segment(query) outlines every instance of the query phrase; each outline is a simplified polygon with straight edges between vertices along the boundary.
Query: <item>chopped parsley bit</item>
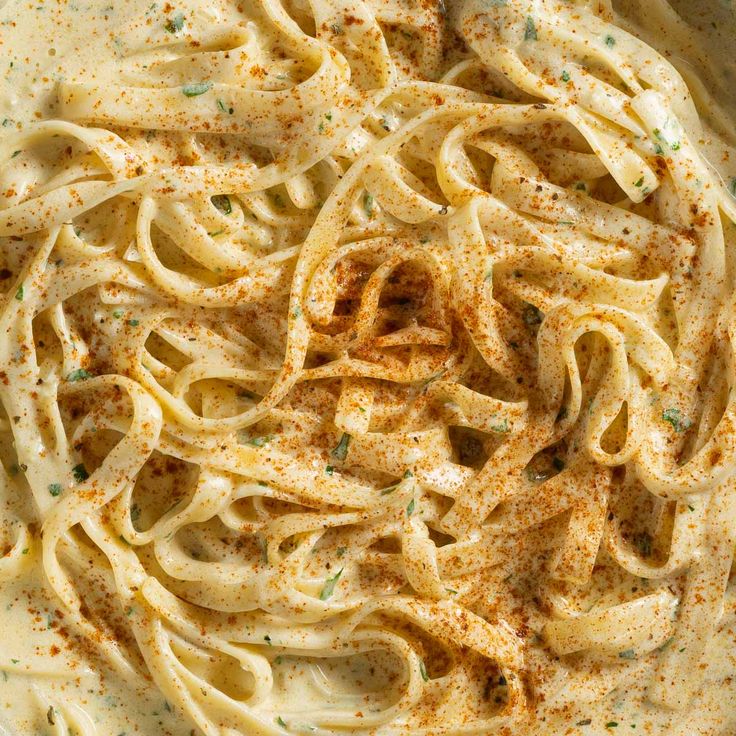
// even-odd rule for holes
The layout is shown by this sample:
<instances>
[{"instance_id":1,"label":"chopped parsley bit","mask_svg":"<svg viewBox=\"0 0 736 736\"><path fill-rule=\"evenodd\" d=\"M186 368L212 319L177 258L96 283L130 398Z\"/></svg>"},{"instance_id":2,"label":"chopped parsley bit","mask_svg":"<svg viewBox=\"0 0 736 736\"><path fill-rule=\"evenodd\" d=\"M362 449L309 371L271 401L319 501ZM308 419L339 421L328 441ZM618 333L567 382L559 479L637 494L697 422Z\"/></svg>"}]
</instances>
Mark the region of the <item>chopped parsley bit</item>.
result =
<instances>
[{"instance_id":1,"label":"chopped parsley bit","mask_svg":"<svg viewBox=\"0 0 736 736\"><path fill-rule=\"evenodd\" d=\"M425 682L429 681L429 678L424 661L420 659L419 665L420 673L422 678Z\"/></svg>"},{"instance_id":2,"label":"chopped parsley bit","mask_svg":"<svg viewBox=\"0 0 736 736\"><path fill-rule=\"evenodd\" d=\"M543 316L540 310L536 306L529 304L523 309L522 316L523 320L526 325L531 326L540 324L543 320Z\"/></svg>"},{"instance_id":3,"label":"chopped parsley bit","mask_svg":"<svg viewBox=\"0 0 736 736\"><path fill-rule=\"evenodd\" d=\"M83 482L89 478L89 474L85 467L84 463L81 463L73 467L72 472L74 477L77 482Z\"/></svg>"},{"instance_id":4,"label":"chopped parsley bit","mask_svg":"<svg viewBox=\"0 0 736 736\"><path fill-rule=\"evenodd\" d=\"M635 545L643 557L647 558L651 556L652 552L652 536L647 532L643 532L634 536L634 541Z\"/></svg>"},{"instance_id":5,"label":"chopped parsley bit","mask_svg":"<svg viewBox=\"0 0 736 736\"><path fill-rule=\"evenodd\" d=\"M60 495L62 491L62 487L60 483L52 483L48 485L48 490L51 496L56 497Z\"/></svg>"},{"instance_id":6,"label":"chopped parsley bit","mask_svg":"<svg viewBox=\"0 0 736 736\"><path fill-rule=\"evenodd\" d=\"M21 284L18 288L15 295L15 299L18 301L23 301L24 297L24 286Z\"/></svg>"},{"instance_id":7,"label":"chopped parsley bit","mask_svg":"<svg viewBox=\"0 0 736 736\"><path fill-rule=\"evenodd\" d=\"M618 653L618 657L622 659L628 660L632 660L636 659L636 655L633 649L628 649Z\"/></svg>"},{"instance_id":8,"label":"chopped parsley bit","mask_svg":"<svg viewBox=\"0 0 736 736\"><path fill-rule=\"evenodd\" d=\"M135 319L129 319L125 322L130 326L135 327L139 325L139 320Z\"/></svg>"},{"instance_id":9,"label":"chopped parsley bit","mask_svg":"<svg viewBox=\"0 0 736 736\"><path fill-rule=\"evenodd\" d=\"M412 498L412 499L407 506L406 509L407 516L409 517L414 513L415 509L415 499Z\"/></svg>"},{"instance_id":10,"label":"chopped parsley bit","mask_svg":"<svg viewBox=\"0 0 736 736\"><path fill-rule=\"evenodd\" d=\"M246 439L244 442L246 444L257 447L262 447L273 439L273 435L267 435L265 436L260 436Z\"/></svg>"},{"instance_id":11,"label":"chopped parsley bit","mask_svg":"<svg viewBox=\"0 0 736 736\"><path fill-rule=\"evenodd\" d=\"M29 548L24 548L21 553L23 555L27 555L29 552Z\"/></svg>"},{"instance_id":12,"label":"chopped parsley bit","mask_svg":"<svg viewBox=\"0 0 736 736\"><path fill-rule=\"evenodd\" d=\"M373 213L374 198L371 194L366 192L363 198L363 206L366 213L370 217L372 217Z\"/></svg>"},{"instance_id":13,"label":"chopped parsley bit","mask_svg":"<svg viewBox=\"0 0 736 736\"><path fill-rule=\"evenodd\" d=\"M670 148L674 151L676 151L680 149L681 145L679 141L675 141L669 144Z\"/></svg>"},{"instance_id":14,"label":"chopped parsley bit","mask_svg":"<svg viewBox=\"0 0 736 736\"><path fill-rule=\"evenodd\" d=\"M728 188L729 193L734 197L736 197L736 177L732 177L729 183Z\"/></svg>"},{"instance_id":15,"label":"chopped parsley bit","mask_svg":"<svg viewBox=\"0 0 736 736\"><path fill-rule=\"evenodd\" d=\"M261 552L261 559L263 563L267 564L269 563L268 550L268 543L266 539L262 536L260 534L256 534L256 540L259 548Z\"/></svg>"},{"instance_id":16,"label":"chopped parsley bit","mask_svg":"<svg viewBox=\"0 0 736 736\"><path fill-rule=\"evenodd\" d=\"M18 664L20 660L18 659L12 659L11 657L11 662L14 664Z\"/></svg>"},{"instance_id":17,"label":"chopped parsley bit","mask_svg":"<svg viewBox=\"0 0 736 736\"><path fill-rule=\"evenodd\" d=\"M112 315L115 319L119 319L124 315L124 311L119 309L113 311Z\"/></svg>"},{"instance_id":18,"label":"chopped parsley bit","mask_svg":"<svg viewBox=\"0 0 736 736\"><path fill-rule=\"evenodd\" d=\"M18 156L21 152L21 150L15 150L11 156L11 158L14 158Z\"/></svg>"},{"instance_id":19,"label":"chopped parsley bit","mask_svg":"<svg viewBox=\"0 0 736 736\"><path fill-rule=\"evenodd\" d=\"M331 112L325 114L325 118L329 121L332 121L332 117L333 117Z\"/></svg>"},{"instance_id":20,"label":"chopped parsley bit","mask_svg":"<svg viewBox=\"0 0 736 736\"><path fill-rule=\"evenodd\" d=\"M280 715L276 720L277 724L282 727L284 728L288 728L287 724Z\"/></svg>"},{"instance_id":21,"label":"chopped parsley bit","mask_svg":"<svg viewBox=\"0 0 736 736\"><path fill-rule=\"evenodd\" d=\"M605 43L609 48L613 47L616 43L616 41L614 37L608 34L605 38Z\"/></svg>"},{"instance_id":22,"label":"chopped parsley bit","mask_svg":"<svg viewBox=\"0 0 736 736\"><path fill-rule=\"evenodd\" d=\"M325 469L326 474L329 475L333 475L334 471L334 466L330 465L327 465Z\"/></svg>"},{"instance_id":23,"label":"chopped parsley bit","mask_svg":"<svg viewBox=\"0 0 736 736\"><path fill-rule=\"evenodd\" d=\"M403 476L404 479L406 479L414 477L414 475L411 470L406 470Z\"/></svg>"},{"instance_id":24,"label":"chopped parsley bit","mask_svg":"<svg viewBox=\"0 0 736 736\"><path fill-rule=\"evenodd\" d=\"M69 382L74 382L82 380L86 380L92 377L92 374L83 368L79 368L69 373L66 380Z\"/></svg>"},{"instance_id":25,"label":"chopped parsley bit","mask_svg":"<svg viewBox=\"0 0 736 736\"><path fill-rule=\"evenodd\" d=\"M640 177L634 184L634 186L639 187L641 187L642 186L644 181L644 177Z\"/></svg>"},{"instance_id":26,"label":"chopped parsley bit","mask_svg":"<svg viewBox=\"0 0 736 736\"><path fill-rule=\"evenodd\" d=\"M321 121L318 126L318 131L321 133L323 133L325 129L324 125L325 124Z\"/></svg>"},{"instance_id":27,"label":"chopped parsley bit","mask_svg":"<svg viewBox=\"0 0 736 736\"><path fill-rule=\"evenodd\" d=\"M337 446L331 452L332 456L339 460L343 461L346 459L348 451L348 447L351 440L351 435L347 433L343 433L341 437Z\"/></svg>"},{"instance_id":28,"label":"chopped parsley bit","mask_svg":"<svg viewBox=\"0 0 736 736\"><path fill-rule=\"evenodd\" d=\"M685 651L686 647L684 647L680 649L679 648L678 652L681 653Z\"/></svg>"},{"instance_id":29,"label":"chopped parsley bit","mask_svg":"<svg viewBox=\"0 0 736 736\"><path fill-rule=\"evenodd\" d=\"M660 156L664 155L664 151L661 145L657 143L656 145L655 143L655 153Z\"/></svg>"},{"instance_id":30,"label":"chopped parsley bit","mask_svg":"<svg viewBox=\"0 0 736 736\"><path fill-rule=\"evenodd\" d=\"M510 431L508 420L505 417L500 424L491 425L490 429L494 432L504 434Z\"/></svg>"},{"instance_id":31,"label":"chopped parsley bit","mask_svg":"<svg viewBox=\"0 0 736 736\"><path fill-rule=\"evenodd\" d=\"M672 407L663 411L662 415L662 419L666 422L670 423L675 431L679 433L688 430L692 424L691 420L682 417L679 409Z\"/></svg>"},{"instance_id":32,"label":"chopped parsley bit","mask_svg":"<svg viewBox=\"0 0 736 736\"><path fill-rule=\"evenodd\" d=\"M693 512L696 509L693 506L688 504L688 507L689 511Z\"/></svg>"},{"instance_id":33,"label":"chopped parsley bit","mask_svg":"<svg viewBox=\"0 0 736 736\"><path fill-rule=\"evenodd\" d=\"M562 75L561 73L561 78L563 82L569 82L571 78L569 74L566 70L563 70Z\"/></svg>"},{"instance_id":34,"label":"chopped parsley bit","mask_svg":"<svg viewBox=\"0 0 736 736\"><path fill-rule=\"evenodd\" d=\"M328 599L333 595L335 587L339 580L343 571L342 567L333 577L327 579L319 595L319 599L322 601L326 601Z\"/></svg>"},{"instance_id":35,"label":"chopped parsley bit","mask_svg":"<svg viewBox=\"0 0 736 736\"><path fill-rule=\"evenodd\" d=\"M609 721L611 722L606 723L605 727L608 728L614 728L618 726L618 722L614 721Z\"/></svg>"},{"instance_id":36,"label":"chopped parsley bit","mask_svg":"<svg viewBox=\"0 0 736 736\"><path fill-rule=\"evenodd\" d=\"M537 30L533 19L531 16L527 16L526 20L524 36L524 41L533 40L538 40Z\"/></svg>"},{"instance_id":37,"label":"chopped parsley bit","mask_svg":"<svg viewBox=\"0 0 736 736\"><path fill-rule=\"evenodd\" d=\"M264 636L264 641L266 641L269 646L272 646L272 641L270 635L268 635L268 634Z\"/></svg>"},{"instance_id":38,"label":"chopped parsley bit","mask_svg":"<svg viewBox=\"0 0 736 736\"><path fill-rule=\"evenodd\" d=\"M446 592L452 595L457 595L458 593L458 591L454 589L449 588L445 588Z\"/></svg>"},{"instance_id":39,"label":"chopped parsley bit","mask_svg":"<svg viewBox=\"0 0 736 736\"><path fill-rule=\"evenodd\" d=\"M301 309L298 305L292 313L294 318L298 318L300 317L302 313Z\"/></svg>"},{"instance_id":40,"label":"chopped parsley bit","mask_svg":"<svg viewBox=\"0 0 736 736\"><path fill-rule=\"evenodd\" d=\"M211 197L212 204L221 212L226 215L230 215L232 212L232 205L230 200L227 195L215 195Z\"/></svg>"},{"instance_id":41,"label":"chopped parsley bit","mask_svg":"<svg viewBox=\"0 0 736 736\"><path fill-rule=\"evenodd\" d=\"M226 107L222 100L218 98L217 101L217 107L223 112L227 113L231 115L235 112L233 107Z\"/></svg>"},{"instance_id":42,"label":"chopped parsley bit","mask_svg":"<svg viewBox=\"0 0 736 736\"><path fill-rule=\"evenodd\" d=\"M381 489L380 495L383 496L388 495L392 493L397 489L399 484L398 483L393 485L392 485L382 490Z\"/></svg>"},{"instance_id":43,"label":"chopped parsley bit","mask_svg":"<svg viewBox=\"0 0 736 736\"><path fill-rule=\"evenodd\" d=\"M180 12L167 20L164 26L165 31L172 34L178 32L182 30L184 25L184 14Z\"/></svg>"},{"instance_id":44,"label":"chopped parsley bit","mask_svg":"<svg viewBox=\"0 0 736 736\"><path fill-rule=\"evenodd\" d=\"M346 552L346 547L337 547L336 553L338 558L342 558Z\"/></svg>"},{"instance_id":45,"label":"chopped parsley bit","mask_svg":"<svg viewBox=\"0 0 736 736\"><path fill-rule=\"evenodd\" d=\"M181 89L182 93L187 97L195 97L203 94L210 90L212 86L212 82L201 82L199 83L194 83L183 85Z\"/></svg>"},{"instance_id":46,"label":"chopped parsley bit","mask_svg":"<svg viewBox=\"0 0 736 736\"><path fill-rule=\"evenodd\" d=\"M591 724L592 723L592 719L588 718L577 722L576 725L579 726L586 726Z\"/></svg>"}]
</instances>

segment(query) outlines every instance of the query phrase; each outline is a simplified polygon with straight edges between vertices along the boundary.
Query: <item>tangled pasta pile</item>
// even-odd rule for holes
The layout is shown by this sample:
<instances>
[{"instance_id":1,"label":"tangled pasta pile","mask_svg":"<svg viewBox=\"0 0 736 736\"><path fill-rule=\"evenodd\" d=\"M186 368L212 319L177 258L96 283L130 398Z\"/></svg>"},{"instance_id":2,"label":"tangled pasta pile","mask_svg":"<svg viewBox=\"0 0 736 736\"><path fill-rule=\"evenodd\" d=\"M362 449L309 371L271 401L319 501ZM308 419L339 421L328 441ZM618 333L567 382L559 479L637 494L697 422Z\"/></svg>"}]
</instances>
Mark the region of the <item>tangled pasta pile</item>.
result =
<instances>
[{"instance_id":1,"label":"tangled pasta pile","mask_svg":"<svg viewBox=\"0 0 736 736\"><path fill-rule=\"evenodd\" d=\"M704 139L727 160L728 147L704 128L697 112L713 105L701 87L691 93L671 63L616 23L609 3L542 0L312 0L227 4L216 23L197 5L147 9L118 32L115 79L106 78L105 60L84 79L59 82L57 116L2 131L0 249L5 260L0 353L5 514L3 576L21 576L37 564L72 630L125 682L148 676L186 724L209 736L291 733L472 734L607 732L621 720L658 733L723 733L736 722L730 669L714 664L711 650L733 639L734 605L727 588L736 534L734 364L735 185L705 160ZM96 733L92 721L60 703L54 723L58 733Z\"/></svg>"}]
</instances>

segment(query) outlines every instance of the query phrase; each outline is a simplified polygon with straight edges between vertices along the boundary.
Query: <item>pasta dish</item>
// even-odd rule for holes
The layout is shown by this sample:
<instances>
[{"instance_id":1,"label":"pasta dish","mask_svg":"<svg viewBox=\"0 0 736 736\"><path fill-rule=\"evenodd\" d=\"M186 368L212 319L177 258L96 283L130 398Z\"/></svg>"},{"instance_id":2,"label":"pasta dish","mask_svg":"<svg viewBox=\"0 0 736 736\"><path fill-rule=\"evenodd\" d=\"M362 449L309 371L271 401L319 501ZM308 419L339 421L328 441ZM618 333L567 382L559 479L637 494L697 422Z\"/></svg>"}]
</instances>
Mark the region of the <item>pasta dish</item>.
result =
<instances>
[{"instance_id":1,"label":"pasta dish","mask_svg":"<svg viewBox=\"0 0 736 736\"><path fill-rule=\"evenodd\" d=\"M733 60L712 41L736 51L735 36L713 21L696 28L664 0L0 0L0 506L0 736L504 735L625 734L728 735L736 730L736 597L731 583L736 528L736 150ZM735 24L731 3L691 4Z\"/></svg>"}]
</instances>

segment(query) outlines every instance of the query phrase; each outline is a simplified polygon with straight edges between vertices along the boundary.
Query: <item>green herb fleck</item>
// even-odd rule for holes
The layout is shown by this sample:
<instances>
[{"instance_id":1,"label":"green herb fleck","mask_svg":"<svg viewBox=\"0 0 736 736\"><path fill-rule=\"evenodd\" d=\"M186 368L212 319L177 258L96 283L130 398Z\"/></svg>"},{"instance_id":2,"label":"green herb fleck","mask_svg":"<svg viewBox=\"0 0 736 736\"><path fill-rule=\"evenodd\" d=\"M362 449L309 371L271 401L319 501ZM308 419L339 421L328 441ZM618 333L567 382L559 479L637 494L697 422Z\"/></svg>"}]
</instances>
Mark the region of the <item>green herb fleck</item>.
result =
<instances>
[{"instance_id":1,"label":"green herb fleck","mask_svg":"<svg viewBox=\"0 0 736 736\"><path fill-rule=\"evenodd\" d=\"M202 82L198 83L191 83L182 86L181 91L187 97L194 97L199 96L207 92L212 86L212 82Z\"/></svg>"},{"instance_id":2,"label":"green herb fleck","mask_svg":"<svg viewBox=\"0 0 736 736\"><path fill-rule=\"evenodd\" d=\"M119 309L113 311L112 315L115 319L119 319L124 315L124 311Z\"/></svg>"},{"instance_id":3,"label":"green herb fleck","mask_svg":"<svg viewBox=\"0 0 736 736\"><path fill-rule=\"evenodd\" d=\"M333 475L334 471L334 466L330 465L327 465L325 469L326 474L329 475Z\"/></svg>"},{"instance_id":4,"label":"green herb fleck","mask_svg":"<svg viewBox=\"0 0 736 736\"><path fill-rule=\"evenodd\" d=\"M510 427L507 419L505 417L502 422L498 424L493 425L489 426L492 432L504 434L510 432Z\"/></svg>"},{"instance_id":5,"label":"green herb fleck","mask_svg":"<svg viewBox=\"0 0 736 736\"><path fill-rule=\"evenodd\" d=\"M135 327L139 325L140 323L138 319L131 318L131 319L126 320L126 324L130 326Z\"/></svg>"},{"instance_id":6,"label":"green herb fleck","mask_svg":"<svg viewBox=\"0 0 736 736\"><path fill-rule=\"evenodd\" d=\"M647 558L651 556L652 552L652 536L647 532L643 532L634 536L633 542L643 557Z\"/></svg>"},{"instance_id":7,"label":"green herb fleck","mask_svg":"<svg viewBox=\"0 0 736 736\"><path fill-rule=\"evenodd\" d=\"M18 301L23 301L24 297L24 287L22 283L18 288L15 294L15 299Z\"/></svg>"},{"instance_id":8,"label":"green herb fleck","mask_svg":"<svg viewBox=\"0 0 736 736\"><path fill-rule=\"evenodd\" d=\"M641 187L642 186L644 181L644 177L640 177L634 184L634 186L639 187Z\"/></svg>"},{"instance_id":9,"label":"green herb fleck","mask_svg":"<svg viewBox=\"0 0 736 736\"><path fill-rule=\"evenodd\" d=\"M69 373L66 380L69 382L74 382L82 380L86 380L92 377L92 374L83 368L79 368Z\"/></svg>"},{"instance_id":10,"label":"green herb fleck","mask_svg":"<svg viewBox=\"0 0 736 736\"><path fill-rule=\"evenodd\" d=\"M670 423L675 431L679 433L688 430L692 425L692 421L681 416L681 411L677 408L672 407L663 411L662 415L662 419L666 422Z\"/></svg>"},{"instance_id":11,"label":"green herb fleck","mask_svg":"<svg viewBox=\"0 0 736 736\"><path fill-rule=\"evenodd\" d=\"M232 212L232 205L230 199L227 195L215 195L211 197L212 204L221 212L226 215L230 215Z\"/></svg>"},{"instance_id":12,"label":"green herb fleck","mask_svg":"<svg viewBox=\"0 0 736 736\"><path fill-rule=\"evenodd\" d=\"M277 724L283 728L288 728L287 724L280 715L277 719Z\"/></svg>"},{"instance_id":13,"label":"green herb fleck","mask_svg":"<svg viewBox=\"0 0 736 736\"><path fill-rule=\"evenodd\" d=\"M429 678L424 661L420 659L419 665L420 673L422 678L426 683L429 679Z\"/></svg>"},{"instance_id":14,"label":"green herb fleck","mask_svg":"<svg viewBox=\"0 0 736 736\"><path fill-rule=\"evenodd\" d=\"M628 649L618 653L618 657L622 659L628 660L632 660L636 659L636 655L633 649Z\"/></svg>"},{"instance_id":15,"label":"green herb fleck","mask_svg":"<svg viewBox=\"0 0 736 736\"><path fill-rule=\"evenodd\" d=\"M525 324L529 326L540 325L543 320L543 315L537 307L529 303L524 309L522 313L522 318Z\"/></svg>"},{"instance_id":16,"label":"green herb fleck","mask_svg":"<svg viewBox=\"0 0 736 736\"><path fill-rule=\"evenodd\" d=\"M322 601L326 601L328 599L333 595L335 587L339 580L344 569L340 569L333 577L327 579L319 595L319 599Z\"/></svg>"},{"instance_id":17,"label":"green herb fleck","mask_svg":"<svg viewBox=\"0 0 736 736\"><path fill-rule=\"evenodd\" d=\"M273 435L267 435L263 436L259 436L245 439L244 442L246 444L257 447L262 447L264 446L273 439Z\"/></svg>"},{"instance_id":18,"label":"green herb fleck","mask_svg":"<svg viewBox=\"0 0 736 736\"><path fill-rule=\"evenodd\" d=\"M168 19L164 25L165 31L169 33L176 33L182 30L184 25L184 17L183 13L179 12L172 17Z\"/></svg>"},{"instance_id":19,"label":"green herb fleck","mask_svg":"<svg viewBox=\"0 0 736 736\"><path fill-rule=\"evenodd\" d=\"M372 217L373 213L374 200L373 196L369 193L365 193L363 200L363 206L366 213L370 217Z\"/></svg>"},{"instance_id":20,"label":"green herb fleck","mask_svg":"<svg viewBox=\"0 0 736 736\"><path fill-rule=\"evenodd\" d=\"M609 721L611 722L606 723L606 728L614 728L618 726L618 722L613 721Z\"/></svg>"},{"instance_id":21,"label":"green herb fleck","mask_svg":"<svg viewBox=\"0 0 736 736\"><path fill-rule=\"evenodd\" d=\"M62 491L62 487L60 483L52 483L48 485L48 490L51 496L56 497L60 495Z\"/></svg>"},{"instance_id":22,"label":"green herb fleck","mask_svg":"<svg viewBox=\"0 0 736 736\"><path fill-rule=\"evenodd\" d=\"M611 35L607 35L605 38L605 44L610 48L612 48L616 43L616 42L615 38Z\"/></svg>"},{"instance_id":23,"label":"green herb fleck","mask_svg":"<svg viewBox=\"0 0 736 736\"><path fill-rule=\"evenodd\" d=\"M527 16L526 20L524 38L525 41L534 40L538 40L537 30L533 19L531 16Z\"/></svg>"},{"instance_id":24,"label":"green herb fleck","mask_svg":"<svg viewBox=\"0 0 736 736\"><path fill-rule=\"evenodd\" d=\"M268 635L268 634L264 636L264 641L266 641L269 646L272 646L272 641L270 635Z\"/></svg>"},{"instance_id":25,"label":"green herb fleck","mask_svg":"<svg viewBox=\"0 0 736 736\"><path fill-rule=\"evenodd\" d=\"M72 472L74 477L77 482L83 482L89 478L89 474L85 467L84 463L81 463L73 467Z\"/></svg>"},{"instance_id":26,"label":"green herb fleck","mask_svg":"<svg viewBox=\"0 0 736 736\"><path fill-rule=\"evenodd\" d=\"M412 499L407 506L406 509L407 516L409 517L414 513L415 509L415 499L412 498Z\"/></svg>"},{"instance_id":27,"label":"green herb fleck","mask_svg":"<svg viewBox=\"0 0 736 736\"><path fill-rule=\"evenodd\" d=\"M351 440L351 435L347 433L343 433L341 437L337 446L331 452L332 456L341 461L343 461L346 459L348 451L348 447Z\"/></svg>"},{"instance_id":28,"label":"green herb fleck","mask_svg":"<svg viewBox=\"0 0 736 736\"><path fill-rule=\"evenodd\" d=\"M346 552L346 547L337 547L336 553L338 558L342 558Z\"/></svg>"},{"instance_id":29,"label":"green herb fleck","mask_svg":"<svg viewBox=\"0 0 736 736\"><path fill-rule=\"evenodd\" d=\"M217 107L223 112L232 115L234 112L234 107L226 107L222 99L218 98L217 101Z\"/></svg>"},{"instance_id":30,"label":"green herb fleck","mask_svg":"<svg viewBox=\"0 0 736 736\"><path fill-rule=\"evenodd\" d=\"M561 73L561 78L563 82L569 82L571 78L569 74L566 70L563 70L562 75Z\"/></svg>"}]
</instances>

